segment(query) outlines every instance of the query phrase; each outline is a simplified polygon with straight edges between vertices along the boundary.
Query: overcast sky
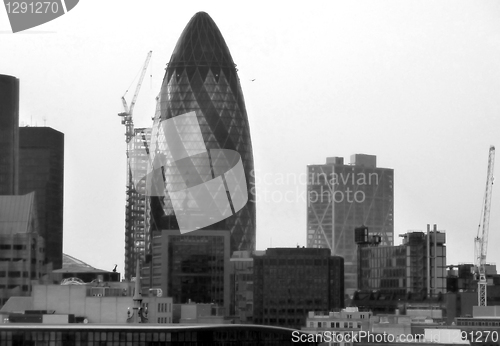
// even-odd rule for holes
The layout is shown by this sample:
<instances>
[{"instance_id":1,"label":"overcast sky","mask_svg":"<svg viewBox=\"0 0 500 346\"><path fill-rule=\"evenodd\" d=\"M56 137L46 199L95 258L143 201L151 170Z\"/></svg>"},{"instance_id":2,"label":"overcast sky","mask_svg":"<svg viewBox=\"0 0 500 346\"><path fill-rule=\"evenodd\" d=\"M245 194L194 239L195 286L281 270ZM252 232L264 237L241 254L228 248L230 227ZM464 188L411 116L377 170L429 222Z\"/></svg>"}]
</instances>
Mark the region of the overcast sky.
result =
<instances>
[{"instance_id":1,"label":"overcast sky","mask_svg":"<svg viewBox=\"0 0 500 346\"><path fill-rule=\"evenodd\" d=\"M84 0L65 15L41 26L12 35L5 10L0 9L0 73L19 77L21 86L20 125L49 126L65 134L64 252L99 268L111 270L116 263L123 274L126 162L124 129L117 114L122 111L120 98L129 87L129 103L148 50L153 50L153 55L134 113L136 127L150 126L166 64L184 27L197 11L206 11L218 25L237 65L247 108L254 151L257 186L257 248L306 245L306 186L296 178L305 175L307 164L324 163L326 156L344 156L348 162L352 153L376 154L378 166L395 170L395 222L396 244L400 243L397 235L412 230L424 230L427 223L438 224L438 229L447 231L448 265L473 261L473 247L480 216L485 187L489 145L500 144L500 1L324 1L283 7L283 2L219 2L208 5L206 1L164 1ZM500 193L498 183L493 190L488 261L500 263ZM289 179L275 181L283 175Z\"/></svg>"}]
</instances>

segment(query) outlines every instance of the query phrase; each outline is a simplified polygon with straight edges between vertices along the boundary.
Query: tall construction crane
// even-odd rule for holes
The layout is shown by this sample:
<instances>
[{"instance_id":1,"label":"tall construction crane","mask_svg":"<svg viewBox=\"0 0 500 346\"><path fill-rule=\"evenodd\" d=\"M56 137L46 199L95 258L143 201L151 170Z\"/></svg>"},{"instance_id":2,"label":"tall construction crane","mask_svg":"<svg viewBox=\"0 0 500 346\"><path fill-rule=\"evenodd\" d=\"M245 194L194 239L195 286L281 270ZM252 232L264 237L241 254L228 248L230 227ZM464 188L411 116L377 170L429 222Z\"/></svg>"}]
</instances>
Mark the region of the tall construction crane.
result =
<instances>
[{"instance_id":1,"label":"tall construction crane","mask_svg":"<svg viewBox=\"0 0 500 346\"><path fill-rule=\"evenodd\" d=\"M121 123L126 126L126 143L129 143L134 135L134 128L132 114L133 116L133 111L144 77L152 55L152 51L149 51L145 62L134 94L129 108L125 99L125 95L128 93L128 89L121 98L124 109L124 112L119 113L118 115L123 118Z\"/></svg>"},{"instance_id":2,"label":"tall construction crane","mask_svg":"<svg viewBox=\"0 0 500 346\"><path fill-rule=\"evenodd\" d=\"M485 268L487 251L490 211L492 193L495 152L495 147L490 145L489 153L486 186L482 210L482 215L478 229L477 237L475 239L475 264L474 268L476 276L478 280L478 306L487 306L487 284Z\"/></svg>"},{"instance_id":3,"label":"tall construction crane","mask_svg":"<svg viewBox=\"0 0 500 346\"><path fill-rule=\"evenodd\" d=\"M137 244L137 241L141 242L145 238L144 233L138 241L137 235L135 230L137 218L134 208L136 203L133 200L132 196L135 191L130 163L131 162L127 162L127 180L126 193L127 197L126 210L126 234L132 233L131 234L130 240L126 240L126 248L125 275L128 280L134 274L133 271L134 264L139 258L137 253L139 248ZM125 131L127 147L126 152L127 160L130 160L131 141L134 137L134 133L133 112L144 77L152 55L152 51L149 51L144 64L129 108L125 99L128 89L121 98L124 110L123 112L118 114L122 119L122 123L126 128L126 133ZM148 207L146 203L144 207Z\"/></svg>"}]
</instances>

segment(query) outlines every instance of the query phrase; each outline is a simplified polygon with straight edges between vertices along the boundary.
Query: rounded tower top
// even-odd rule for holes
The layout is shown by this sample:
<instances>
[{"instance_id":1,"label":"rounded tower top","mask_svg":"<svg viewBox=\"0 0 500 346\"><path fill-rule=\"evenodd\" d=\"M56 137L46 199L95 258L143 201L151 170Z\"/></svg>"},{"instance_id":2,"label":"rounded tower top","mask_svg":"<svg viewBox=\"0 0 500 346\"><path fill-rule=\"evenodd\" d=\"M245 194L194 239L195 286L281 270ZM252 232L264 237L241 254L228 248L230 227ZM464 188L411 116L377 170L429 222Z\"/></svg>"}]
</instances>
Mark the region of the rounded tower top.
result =
<instances>
[{"instance_id":1,"label":"rounded tower top","mask_svg":"<svg viewBox=\"0 0 500 346\"><path fill-rule=\"evenodd\" d=\"M225 41L219 29L211 17L206 12L199 12L194 15L186 26L181 35L174 50L169 63L169 67L186 66L207 66L230 67L234 67L235 65Z\"/></svg>"}]
</instances>

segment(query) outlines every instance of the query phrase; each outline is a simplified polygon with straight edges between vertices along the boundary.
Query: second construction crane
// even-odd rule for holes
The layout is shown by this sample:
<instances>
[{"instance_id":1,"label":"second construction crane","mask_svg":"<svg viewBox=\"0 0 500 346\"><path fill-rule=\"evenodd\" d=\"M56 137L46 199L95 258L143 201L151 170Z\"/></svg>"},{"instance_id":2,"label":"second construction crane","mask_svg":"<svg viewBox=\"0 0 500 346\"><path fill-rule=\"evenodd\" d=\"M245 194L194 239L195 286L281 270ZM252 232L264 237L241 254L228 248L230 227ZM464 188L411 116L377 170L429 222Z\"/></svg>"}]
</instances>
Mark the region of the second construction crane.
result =
<instances>
[{"instance_id":1,"label":"second construction crane","mask_svg":"<svg viewBox=\"0 0 500 346\"><path fill-rule=\"evenodd\" d=\"M490 145L489 154L486 187L483 204L481 219L478 229L477 237L475 239L475 265L474 267L476 276L478 280L478 306L487 306L487 293L486 266L486 260L488 241L489 225L491 201L492 194L495 153L495 147Z\"/></svg>"},{"instance_id":2,"label":"second construction crane","mask_svg":"<svg viewBox=\"0 0 500 346\"><path fill-rule=\"evenodd\" d=\"M125 99L125 96L128 90L125 93L121 98L124 109L124 112L119 113L118 115L123 118L122 122L126 127L126 142L129 143L131 139L134 135L134 129L133 120L132 116L136 101L148 66L152 55L152 51L149 51L145 62L137 85L129 108Z\"/></svg>"}]
</instances>

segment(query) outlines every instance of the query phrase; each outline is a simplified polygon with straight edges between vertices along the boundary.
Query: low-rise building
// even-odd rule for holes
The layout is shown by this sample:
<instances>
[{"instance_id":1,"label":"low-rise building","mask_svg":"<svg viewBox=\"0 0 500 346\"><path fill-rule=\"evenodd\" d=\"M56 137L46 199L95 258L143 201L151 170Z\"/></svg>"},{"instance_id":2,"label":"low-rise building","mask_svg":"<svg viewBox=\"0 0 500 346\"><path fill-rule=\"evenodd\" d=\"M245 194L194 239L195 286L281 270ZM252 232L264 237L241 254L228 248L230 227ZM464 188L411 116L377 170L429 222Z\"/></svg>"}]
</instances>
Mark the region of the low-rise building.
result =
<instances>
[{"instance_id":1,"label":"low-rise building","mask_svg":"<svg viewBox=\"0 0 500 346\"><path fill-rule=\"evenodd\" d=\"M102 284L43 285L33 285L32 297L17 297L8 301L0 311L3 315L14 312L37 311L51 311L55 314L62 314L73 315L89 323L126 323L134 312L134 290L133 283L105 283ZM147 323L172 323L172 297L151 296L142 298L141 306L147 319Z\"/></svg>"},{"instance_id":2,"label":"low-rise building","mask_svg":"<svg viewBox=\"0 0 500 346\"><path fill-rule=\"evenodd\" d=\"M303 331L310 332L333 331L339 333L357 331L361 330L368 331L370 328L370 320L373 315L372 312L366 312L358 311L358 308L354 307L349 307L337 312L320 312L310 311L306 320L306 326L301 328Z\"/></svg>"}]
</instances>

